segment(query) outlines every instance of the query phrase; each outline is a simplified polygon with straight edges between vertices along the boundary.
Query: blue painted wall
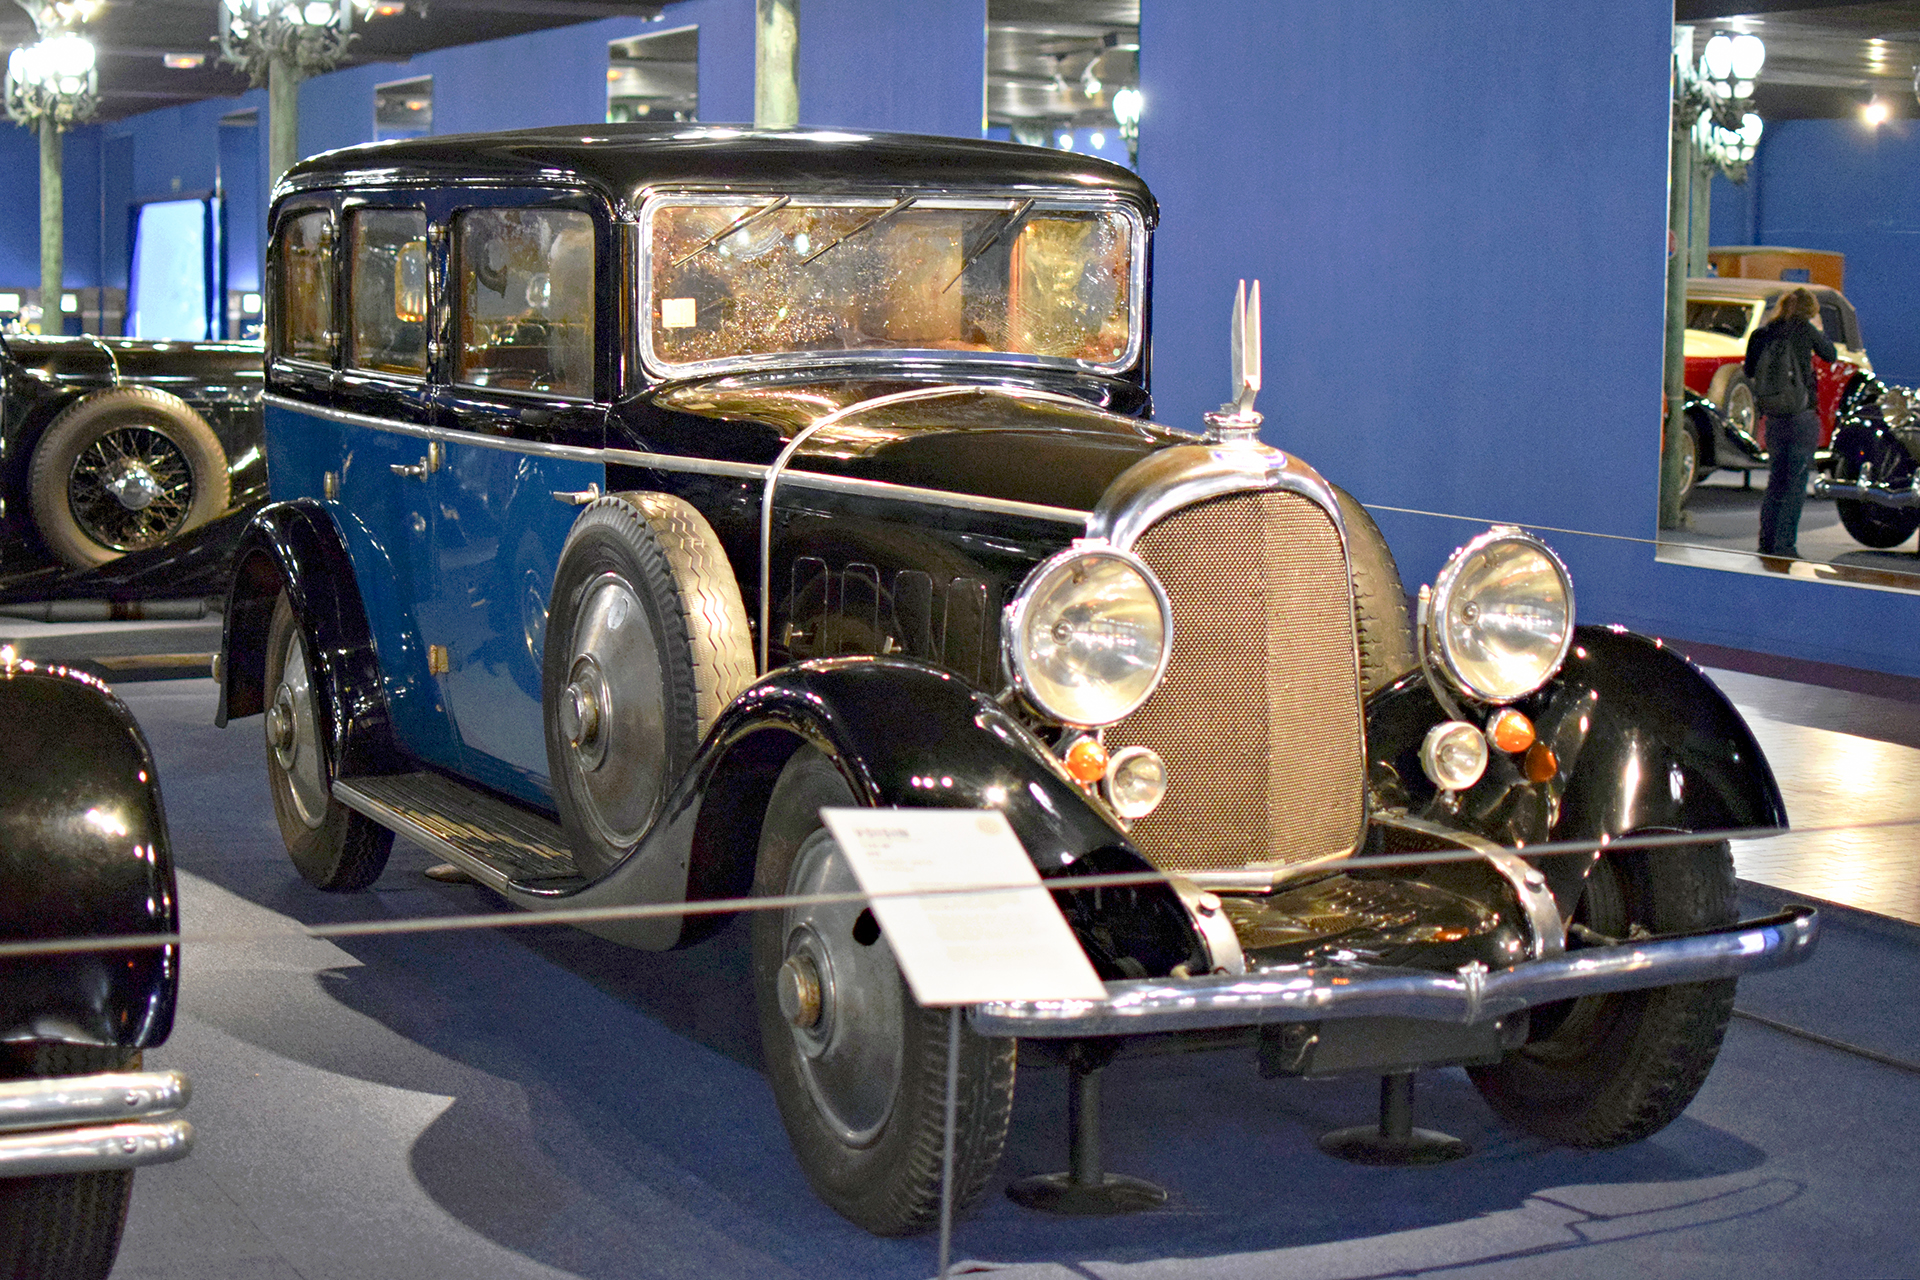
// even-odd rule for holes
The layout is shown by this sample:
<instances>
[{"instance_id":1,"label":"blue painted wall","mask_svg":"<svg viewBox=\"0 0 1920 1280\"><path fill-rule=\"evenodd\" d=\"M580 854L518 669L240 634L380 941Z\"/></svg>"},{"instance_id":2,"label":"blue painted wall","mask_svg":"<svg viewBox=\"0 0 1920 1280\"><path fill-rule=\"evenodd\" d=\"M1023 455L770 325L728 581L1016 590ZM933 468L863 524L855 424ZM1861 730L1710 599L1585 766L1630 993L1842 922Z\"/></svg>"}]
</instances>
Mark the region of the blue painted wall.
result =
<instances>
[{"instance_id":1,"label":"blue painted wall","mask_svg":"<svg viewBox=\"0 0 1920 1280\"><path fill-rule=\"evenodd\" d=\"M979 137L984 127L986 0L903 3L899 0L803 0L800 6L799 81L802 125Z\"/></svg>"},{"instance_id":2,"label":"blue painted wall","mask_svg":"<svg viewBox=\"0 0 1920 1280\"><path fill-rule=\"evenodd\" d=\"M39 234L39 143L37 130L0 122L0 174L7 179L7 189L0 201L0 289L37 289L40 283ZM62 134L62 176L65 198L63 283L71 289L99 284L98 239L100 196L100 154L98 133L85 128Z\"/></svg>"},{"instance_id":3,"label":"blue painted wall","mask_svg":"<svg viewBox=\"0 0 1920 1280\"><path fill-rule=\"evenodd\" d=\"M1920 279L1920 120L1895 120L1875 131L1854 120L1794 120L1768 126L1754 172L1743 188L1716 177L1712 198L1712 242L1776 244L1836 251L1846 254L1846 292L1859 313L1866 349L1880 376L1900 385L1920 386L1920 310L1913 305L1914 282Z\"/></svg>"},{"instance_id":4,"label":"blue painted wall","mask_svg":"<svg viewBox=\"0 0 1920 1280\"><path fill-rule=\"evenodd\" d=\"M1673 636L1920 675L1920 602L1914 598L1654 563L1663 312L1670 5L1666 0L1569 0L1550 6L1519 0L1146 0L1142 13L1141 170L1164 204L1156 261L1154 388L1161 417L1191 427L1227 393L1226 314L1236 278L1259 275L1266 284L1266 439L1301 455L1375 508L1410 585L1430 580L1447 553L1491 520L1569 531L1547 534L1572 568L1582 616Z\"/></svg>"}]
</instances>

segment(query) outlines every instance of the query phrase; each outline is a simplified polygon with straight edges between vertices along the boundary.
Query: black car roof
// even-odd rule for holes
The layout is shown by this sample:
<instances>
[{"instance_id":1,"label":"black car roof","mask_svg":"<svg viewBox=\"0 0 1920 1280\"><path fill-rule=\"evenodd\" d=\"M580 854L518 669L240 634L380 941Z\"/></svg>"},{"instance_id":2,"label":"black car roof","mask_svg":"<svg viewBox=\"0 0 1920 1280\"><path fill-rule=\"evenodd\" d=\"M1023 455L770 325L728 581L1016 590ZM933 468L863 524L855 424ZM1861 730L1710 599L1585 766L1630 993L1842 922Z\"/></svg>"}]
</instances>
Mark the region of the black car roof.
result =
<instances>
[{"instance_id":1,"label":"black car roof","mask_svg":"<svg viewBox=\"0 0 1920 1280\"><path fill-rule=\"evenodd\" d=\"M644 188L655 185L841 189L907 187L1019 189L1041 187L1115 193L1141 206L1151 222L1157 208L1144 182L1121 166L1076 153L1014 144L948 137L812 129L764 130L747 126L635 123L563 126L483 134L452 135L366 144L330 151L298 162L284 176L279 192L329 187L483 179L587 185L617 202L632 202Z\"/></svg>"}]
</instances>

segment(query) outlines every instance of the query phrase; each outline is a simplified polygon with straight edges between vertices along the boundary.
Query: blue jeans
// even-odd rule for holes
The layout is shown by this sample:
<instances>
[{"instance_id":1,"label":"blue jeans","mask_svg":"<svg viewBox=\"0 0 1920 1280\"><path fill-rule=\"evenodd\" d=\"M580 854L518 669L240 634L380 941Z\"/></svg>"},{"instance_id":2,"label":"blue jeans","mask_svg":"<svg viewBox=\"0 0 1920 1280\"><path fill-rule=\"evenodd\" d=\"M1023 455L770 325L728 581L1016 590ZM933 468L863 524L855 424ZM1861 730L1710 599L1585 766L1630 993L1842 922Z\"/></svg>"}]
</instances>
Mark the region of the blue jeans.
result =
<instances>
[{"instance_id":1,"label":"blue jeans","mask_svg":"<svg viewBox=\"0 0 1920 1280\"><path fill-rule=\"evenodd\" d=\"M1797 556L1797 531L1820 427L1818 412L1808 409L1789 416L1766 416L1765 421L1765 440L1771 460L1768 483L1761 502L1759 522L1759 552L1764 555Z\"/></svg>"}]
</instances>

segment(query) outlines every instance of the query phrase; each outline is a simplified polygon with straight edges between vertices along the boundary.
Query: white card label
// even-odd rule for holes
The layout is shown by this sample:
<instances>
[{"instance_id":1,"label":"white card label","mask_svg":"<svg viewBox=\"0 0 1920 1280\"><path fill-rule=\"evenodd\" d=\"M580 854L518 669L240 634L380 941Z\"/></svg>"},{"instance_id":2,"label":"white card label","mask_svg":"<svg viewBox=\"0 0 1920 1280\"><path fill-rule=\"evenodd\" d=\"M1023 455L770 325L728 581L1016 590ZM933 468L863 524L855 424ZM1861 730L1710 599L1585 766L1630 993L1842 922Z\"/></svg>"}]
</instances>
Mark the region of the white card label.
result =
<instances>
[{"instance_id":1,"label":"white card label","mask_svg":"<svg viewBox=\"0 0 1920 1280\"><path fill-rule=\"evenodd\" d=\"M865 893L875 895L872 908L915 997L925 1007L1002 1000L1100 999L1106 991L1003 814L992 810L831 808L820 811ZM991 891L963 892L991 886Z\"/></svg>"},{"instance_id":2,"label":"white card label","mask_svg":"<svg viewBox=\"0 0 1920 1280\"><path fill-rule=\"evenodd\" d=\"M695 328L697 321L697 308L695 298L666 298L661 301L661 324L663 329Z\"/></svg>"}]
</instances>

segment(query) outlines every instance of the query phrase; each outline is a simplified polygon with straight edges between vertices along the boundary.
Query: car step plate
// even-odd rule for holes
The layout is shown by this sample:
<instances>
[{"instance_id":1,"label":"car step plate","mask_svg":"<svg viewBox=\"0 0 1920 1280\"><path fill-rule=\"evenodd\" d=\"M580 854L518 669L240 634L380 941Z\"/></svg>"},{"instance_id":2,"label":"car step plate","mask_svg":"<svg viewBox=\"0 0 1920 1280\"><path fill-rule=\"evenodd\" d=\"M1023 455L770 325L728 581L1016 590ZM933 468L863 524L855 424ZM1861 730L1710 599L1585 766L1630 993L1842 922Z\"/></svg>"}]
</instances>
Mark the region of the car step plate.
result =
<instances>
[{"instance_id":1,"label":"car step plate","mask_svg":"<svg viewBox=\"0 0 1920 1280\"><path fill-rule=\"evenodd\" d=\"M512 889L551 894L583 886L563 831L557 824L432 772L338 778L332 787L336 800L458 865L497 892Z\"/></svg>"}]
</instances>

